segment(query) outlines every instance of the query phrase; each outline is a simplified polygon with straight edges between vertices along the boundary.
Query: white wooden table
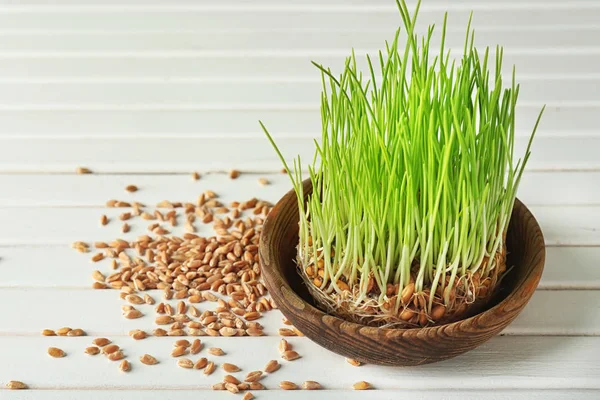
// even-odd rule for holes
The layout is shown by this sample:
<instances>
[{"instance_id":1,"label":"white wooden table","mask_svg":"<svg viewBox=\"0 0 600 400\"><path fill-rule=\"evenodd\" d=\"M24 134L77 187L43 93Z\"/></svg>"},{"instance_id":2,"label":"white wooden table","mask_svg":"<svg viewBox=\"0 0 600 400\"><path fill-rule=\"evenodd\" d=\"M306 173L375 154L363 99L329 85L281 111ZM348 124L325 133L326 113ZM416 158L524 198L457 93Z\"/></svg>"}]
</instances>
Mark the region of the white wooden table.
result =
<instances>
[{"instance_id":1,"label":"white wooden table","mask_svg":"<svg viewBox=\"0 0 600 400\"><path fill-rule=\"evenodd\" d=\"M360 55L378 49L400 21L391 0L222 0L109 0L65 0L54 6L40 0L4 1L0 1L0 272L0 383L21 379L32 389L24 391L0 390L1 399L168 399L233 399L230 393L210 391L210 385L223 377L220 369L211 377L177 367L169 355L174 338L152 338L137 342L126 336L131 328L153 329L152 313L136 322L122 319L117 291L92 291L89 257L70 250L70 242L135 237L145 231L145 224L134 223L131 233L122 236L116 223L101 228L97 221L103 212L115 218L119 210L103 208L109 198L155 203L163 199L193 201L200 192L211 188L230 200L256 196L275 202L290 186L256 121L261 118L275 135L284 153L311 158L311 138L319 135L319 75L308 61L313 59L338 68L352 45ZM278 389L278 381L318 380L326 390L309 393L313 399L600 399L600 131L597 124L600 107L600 3L593 0L562 1L424 0L420 23L439 22L444 9L451 8L449 43L460 46L468 11L473 9L478 45L504 44L506 70L516 62L521 89L517 146L522 149L536 113L544 102L548 105L519 194L539 220L548 245L546 269L537 292L521 316L501 335L468 354L441 363L414 368L354 367L302 337L290 339L303 357L262 381L272 390L254 393L259 399L309 399L307 391L285 392ZM206 347L222 347L228 354L218 361L236 363L246 371L262 368L269 359L278 359L277 345L281 314L276 311L265 314L266 336L255 338L205 338ZM95 336L109 336L136 361L130 374L120 373L115 363L82 354ZM83 328L89 336L77 338L41 337L41 329L66 326ZM164 361L157 366L144 368L136 359L147 352ZM70 354L64 359L52 359L45 354L48 346L59 346ZM377 390L355 393L350 386L361 379L371 382ZM223 172L236 166L245 172L233 182ZM90 166L94 175L74 175L76 166ZM123 188L130 183L140 186L140 192L128 195ZM267 176L273 184L260 188L256 179ZM189 176L195 169L204 175L195 183Z\"/></svg>"}]
</instances>

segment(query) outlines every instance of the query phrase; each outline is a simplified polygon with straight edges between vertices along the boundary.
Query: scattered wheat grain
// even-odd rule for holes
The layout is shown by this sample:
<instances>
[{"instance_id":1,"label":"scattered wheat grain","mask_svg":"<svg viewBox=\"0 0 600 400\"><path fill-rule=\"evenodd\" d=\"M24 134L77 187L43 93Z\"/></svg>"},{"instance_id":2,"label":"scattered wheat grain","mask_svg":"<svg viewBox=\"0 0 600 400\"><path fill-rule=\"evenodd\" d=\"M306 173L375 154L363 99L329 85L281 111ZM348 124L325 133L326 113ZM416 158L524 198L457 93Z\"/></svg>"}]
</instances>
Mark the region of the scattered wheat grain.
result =
<instances>
[{"instance_id":1,"label":"scattered wheat grain","mask_svg":"<svg viewBox=\"0 0 600 400\"><path fill-rule=\"evenodd\" d=\"M208 363L208 361L205 357L198 359L194 365L194 369L202 369L206 367Z\"/></svg>"},{"instance_id":2,"label":"scattered wheat grain","mask_svg":"<svg viewBox=\"0 0 600 400\"><path fill-rule=\"evenodd\" d=\"M95 346L103 347L111 343L111 342L109 339L105 338L97 338L93 340L93 344L97 345Z\"/></svg>"},{"instance_id":3,"label":"scattered wheat grain","mask_svg":"<svg viewBox=\"0 0 600 400\"><path fill-rule=\"evenodd\" d=\"M152 356L148 354L144 354L141 358L140 356L140 360L143 364L150 365L154 365L158 363L158 360Z\"/></svg>"},{"instance_id":4,"label":"scattered wheat grain","mask_svg":"<svg viewBox=\"0 0 600 400\"><path fill-rule=\"evenodd\" d=\"M76 173L79 174L91 174L92 172L92 170L86 167L82 167L80 166L76 168Z\"/></svg>"},{"instance_id":5,"label":"scattered wheat grain","mask_svg":"<svg viewBox=\"0 0 600 400\"><path fill-rule=\"evenodd\" d=\"M237 365L228 363L224 363L223 362L222 367L224 371L229 373L233 373L241 371L241 370Z\"/></svg>"},{"instance_id":6,"label":"scattered wheat grain","mask_svg":"<svg viewBox=\"0 0 600 400\"><path fill-rule=\"evenodd\" d=\"M131 369L131 365L128 360L124 360L120 363L119 368L122 372L129 372Z\"/></svg>"},{"instance_id":7,"label":"scattered wheat grain","mask_svg":"<svg viewBox=\"0 0 600 400\"><path fill-rule=\"evenodd\" d=\"M203 372L205 375L209 375L213 373L215 371L216 367L215 363L211 361L209 362L208 362Z\"/></svg>"},{"instance_id":8,"label":"scattered wheat grain","mask_svg":"<svg viewBox=\"0 0 600 400\"><path fill-rule=\"evenodd\" d=\"M71 331L67 332L67 336L73 337L84 336L87 334L81 329L79 328L76 329L70 330Z\"/></svg>"},{"instance_id":9,"label":"scattered wheat grain","mask_svg":"<svg viewBox=\"0 0 600 400\"><path fill-rule=\"evenodd\" d=\"M367 390L372 388L371 384L365 381L359 381L353 385L353 389L356 390Z\"/></svg>"},{"instance_id":10,"label":"scattered wheat grain","mask_svg":"<svg viewBox=\"0 0 600 400\"><path fill-rule=\"evenodd\" d=\"M100 349L98 347L94 346L90 346L85 349L85 353L91 355L96 355L100 353Z\"/></svg>"},{"instance_id":11,"label":"scattered wheat grain","mask_svg":"<svg viewBox=\"0 0 600 400\"><path fill-rule=\"evenodd\" d=\"M193 368L194 364L192 360L185 358L183 358L178 360L177 365L182 368L190 369Z\"/></svg>"},{"instance_id":12,"label":"scattered wheat grain","mask_svg":"<svg viewBox=\"0 0 600 400\"><path fill-rule=\"evenodd\" d=\"M258 381L262 378L263 374L263 372L261 371L252 371L247 374L244 380L249 383Z\"/></svg>"},{"instance_id":13,"label":"scattered wheat grain","mask_svg":"<svg viewBox=\"0 0 600 400\"><path fill-rule=\"evenodd\" d=\"M47 351L50 356L54 358L61 358L66 356L66 354L62 349L54 347L49 347Z\"/></svg>"},{"instance_id":14,"label":"scattered wheat grain","mask_svg":"<svg viewBox=\"0 0 600 400\"><path fill-rule=\"evenodd\" d=\"M279 385L281 389L286 390L297 390L298 388L298 387L295 383L288 381L281 381Z\"/></svg>"},{"instance_id":15,"label":"scattered wheat grain","mask_svg":"<svg viewBox=\"0 0 600 400\"><path fill-rule=\"evenodd\" d=\"M353 366L355 366L357 367L362 365L363 364L359 361L354 359L348 358L346 358L346 362Z\"/></svg>"},{"instance_id":16,"label":"scattered wheat grain","mask_svg":"<svg viewBox=\"0 0 600 400\"><path fill-rule=\"evenodd\" d=\"M208 349L208 353L215 356L221 356L225 355L225 352L220 348L213 347Z\"/></svg>"},{"instance_id":17,"label":"scattered wheat grain","mask_svg":"<svg viewBox=\"0 0 600 400\"><path fill-rule=\"evenodd\" d=\"M266 365L264 369L265 372L268 373L272 373L276 371L281 367L280 363L276 360L270 360Z\"/></svg>"},{"instance_id":18,"label":"scattered wheat grain","mask_svg":"<svg viewBox=\"0 0 600 400\"><path fill-rule=\"evenodd\" d=\"M108 356L107 356L109 360L114 361L122 360L125 357L123 352L120 350L108 354Z\"/></svg>"},{"instance_id":19,"label":"scattered wheat grain","mask_svg":"<svg viewBox=\"0 0 600 400\"><path fill-rule=\"evenodd\" d=\"M231 393L235 394L239 393L239 389L238 389L237 385L232 383L226 382L224 385L226 390L227 390Z\"/></svg>"},{"instance_id":20,"label":"scattered wheat grain","mask_svg":"<svg viewBox=\"0 0 600 400\"><path fill-rule=\"evenodd\" d=\"M24 383L20 381L10 381L6 384L6 388L12 390L19 390L28 389L28 386Z\"/></svg>"},{"instance_id":21,"label":"scattered wheat grain","mask_svg":"<svg viewBox=\"0 0 600 400\"><path fill-rule=\"evenodd\" d=\"M300 356L297 352L292 350L289 350L282 353L282 358L288 361L292 361L297 359L301 357Z\"/></svg>"}]
</instances>

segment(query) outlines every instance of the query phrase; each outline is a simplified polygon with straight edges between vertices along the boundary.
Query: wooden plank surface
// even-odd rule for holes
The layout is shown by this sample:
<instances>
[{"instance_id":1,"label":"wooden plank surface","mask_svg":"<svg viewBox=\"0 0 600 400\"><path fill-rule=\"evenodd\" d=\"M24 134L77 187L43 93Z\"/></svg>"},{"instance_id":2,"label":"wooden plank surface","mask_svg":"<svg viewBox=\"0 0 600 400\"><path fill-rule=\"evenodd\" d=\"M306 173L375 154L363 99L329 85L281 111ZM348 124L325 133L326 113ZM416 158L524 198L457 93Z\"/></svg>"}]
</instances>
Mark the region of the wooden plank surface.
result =
<instances>
[{"instance_id":1,"label":"wooden plank surface","mask_svg":"<svg viewBox=\"0 0 600 400\"><path fill-rule=\"evenodd\" d=\"M354 367L346 363L342 357L327 351L305 338L290 338L289 341L303 358L292 362L281 360L282 368L261 381L268 388L275 389L280 381L316 380L329 389L348 389L356 381L367 380L379 390L434 389L456 390L520 389L600 389L600 365L596 362L600 354L600 337L541 337L507 336L494 338L477 349L457 358L434 364L408 368L385 367L370 365ZM177 367L176 360L170 356L174 338L149 338L138 342L128 338L113 338L133 363L132 371L126 375L118 370L118 363L109 361L102 356L89 356L82 351L91 344L92 337L0 337L0 355L12 362L0 364L0 375L5 376L28 378L31 385L41 388L132 389L187 389L206 390L212 384L220 381L225 373L220 367L213 375L207 377L197 370L187 370ZM243 370L235 376L244 377L247 372L262 369L270 359L279 359L276 338L259 337L255 338L207 338L203 340L206 347L221 347L227 355L220 357L208 356L206 350L201 351L193 360L206 356L220 365L224 362L234 363ZM55 359L48 356L45 351L50 346L60 347L68 354L65 358ZM137 359L146 352L159 359L159 364L152 366L142 365Z\"/></svg>"},{"instance_id":2,"label":"wooden plank surface","mask_svg":"<svg viewBox=\"0 0 600 400\"><path fill-rule=\"evenodd\" d=\"M392 30L362 25L348 30L324 29L295 31L290 29L270 30L258 28L247 30L224 29L218 30L205 30L199 27L189 30L107 30L103 29L82 32L65 28L58 31L36 30L8 30L0 28L0 52L42 50L55 52L76 51L152 51L215 50L270 49L313 49L317 50L354 48L361 49L380 48L391 35ZM533 47L547 49L569 47L575 42L581 47L592 47L597 45L598 27L540 28L525 26L512 26L510 30L481 27L477 31L475 43L478 47L501 45L511 49L529 48ZM456 48L464 43L464 28L449 29L446 38L446 45ZM439 37L437 32L433 38ZM89 77L99 79L102 77Z\"/></svg>"},{"instance_id":3,"label":"wooden plank surface","mask_svg":"<svg viewBox=\"0 0 600 400\"><path fill-rule=\"evenodd\" d=\"M117 80L113 83L108 80L91 80L87 82L43 81L22 82L4 79L0 84L0 104L4 108L12 107L45 106L58 108L62 104L69 104L80 107L114 104L128 106L144 104L164 105L191 104L197 107L222 104L247 104L257 108L263 105L298 105L309 106L314 110L318 110L322 88L322 83L316 67L312 78L264 79L196 80L169 80L163 79ZM565 111L577 113L577 103L591 102L597 106L597 94L600 89L600 78L595 77L531 79L526 77L518 80L521 85L519 95L520 104L525 104L524 109L518 108L519 115L525 112L533 113L532 109L537 105L550 104L560 104L560 109L556 106L547 109L550 116ZM527 120L519 119L519 126ZM510 80L503 84L510 85ZM569 107L572 102L576 104Z\"/></svg>"},{"instance_id":4,"label":"wooden plank surface","mask_svg":"<svg viewBox=\"0 0 600 400\"><path fill-rule=\"evenodd\" d=\"M100 172L166 173L205 170L227 171L232 168L240 168L249 171L278 171L281 167L281 163L257 124L252 138L247 135L187 136L164 136L160 138L136 135L121 135L105 138L90 137L85 140L61 136L47 137L20 135L0 140L0 172L10 173L19 172L39 173L48 172L71 172L79 165L87 165ZM534 149L528 164L529 171L563 170L600 171L600 159L597 152L600 147L600 136L565 136L545 137L541 136L536 139ZM277 139L277 144L290 162L298 154L305 162L313 159L315 145L305 136L292 136ZM82 111L68 115L74 126L79 125L81 129L93 130L98 128L91 126L86 118L82 118ZM131 112L118 112L121 120L129 120L140 125L150 124L144 118L136 119L141 113ZM93 112L97 116L90 119L108 127L109 121L117 115L110 113ZM69 126L65 115L60 121L60 114L46 111L47 118L54 120L53 124ZM515 154L522 154L526 145L526 138L517 137ZM162 124L158 111L152 121ZM168 120L177 121L176 112ZM167 129L156 126L148 129ZM153 113L143 112L147 116Z\"/></svg>"},{"instance_id":5,"label":"wooden plank surface","mask_svg":"<svg viewBox=\"0 0 600 400\"><path fill-rule=\"evenodd\" d=\"M287 5L276 7L272 5L266 7L243 5L218 7L214 5L200 8L188 7L181 10L166 7L148 7L137 9L114 7L99 7L95 8L77 7L50 8L36 7L0 7L0 25L5 29L17 30L42 29L51 30L62 29L66 26L73 30L114 29L193 29L200 26L204 29L221 29L228 26L243 29L258 27L273 29L314 29L321 28L350 29L367 21L372 26L389 29L396 29L401 21L396 7L393 2L382 7L345 7L310 5L301 6ZM503 7L485 8L478 9L474 19L474 26L501 27L508 25L521 25L553 27L558 19L562 25L595 25L600 15L600 7L593 4L583 4L577 7L567 7L559 5L520 7L518 14L512 9ZM417 23L423 27L435 22L442 23L445 7L424 7L420 11ZM453 27L466 27L469 19L470 8L452 10L449 18ZM365 19L365 11L369 11L369 18Z\"/></svg>"},{"instance_id":6,"label":"wooden plank surface","mask_svg":"<svg viewBox=\"0 0 600 400\"><path fill-rule=\"evenodd\" d=\"M314 77L315 71L309 60L313 59L324 65L333 66L342 66L348 51L336 56L319 54L313 51L308 54L297 53L291 54L272 52L240 54L233 51L228 54L206 56L181 53L129 54L109 53L92 55L56 53L38 54L0 54L0 76L20 78L59 77L78 77L101 76L109 78L128 76L148 77L153 76L171 76L175 70L178 76L189 77L201 76L224 77L230 76L247 77L262 77L266 76L279 77L295 76L302 77ZM568 72L572 75L597 74L596 64L600 58L600 54L592 52L569 50L565 53L551 52L532 52L524 54L505 54L503 72L510 73L513 65L519 65L520 74L564 74ZM361 59L357 61L361 68L365 66Z\"/></svg>"},{"instance_id":7,"label":"wooden plank surface","mask_svg":"<svg viewBox=\"0 0 600 400\"><path fill-rule=\"evenodd\" d=\"M313 137L320 137L322 129L317 104L319 92L315 91L311 103L297 104L279 104L274 96L271 103L254 104L250 102L240 103L233 93L221 103L215 102L208 104L180 103L157 104L153 103L124 104L114 103L103 103L80 105L56 103L46 104L33 103L0 105L0 120L5 126L0 139L16 139L35 136L40 139L57 139L57 145L61 144L60 139L93 139L117 139L157 137L165 141L169 139L192 138L210 140L227 135L233 140L239 137L246 139L265 139L257 122L261 119L276 137L303 138L311 147ZM597 128L591 122L600 109L598 104L572 103L563 105L548 105L533 150L544 151L544 143L558 136L591 138L592 141L599 136ZM543 104L525 104L518 108L517 119L519 123L516 135L521 138L529 137ZM106 122L99 119L94 127L88 124L98 118L106 118ZM102 82L98 82L96 91L101 91ZM251 100L253 94L243 95ZM293 98L293 93L286 97ZM14 95L21 98L25 95Z\"/></svg>"},{"instance_id":8,"label":"wooden plank surface","mask_svg":"<svg viewBox=\"0 0 600 400\"><path fill-rule=\"evenodd\" d=\"M191 171L177 174L156 175L148 174L129 175L125 174L107 174L74 175L75 168L68 174L50 174L42 175L20 174L0 174L0 187L12 189L0 191L0 207L103 207L109 198L117 197L124 200L134 199L152 205L168 198L180 201L194 200L204 190L219 188L230 200L234 200L235 193L258 196L274 203L292 187L287 174L275 173L256 174L252 173L244 173L235 181L229 180L223 173L205 173L199 170L202 176L198 182L191 179ZM527 170L522 179L517 196L528 205L567 205L571 206L584 205L589 206L600 205L600 172L559 171L536 172ZM139 191L132 195L123 189L130 184L138 185ZM265 186L259 186L258 178L267 178L271 184Z\"/></svg>"},{"instance_id":9,"label":"wooden plank surface","mask_svg":"<svg viewBox=\"0 0 600 400\"><path fill-rule=\"evenodd\" d=\"M257 399L267 400L280 399L285 395L285 399L295 400L308 398L316 400L331 399L362 400L394 400L408 398L415 400L431 400L438 399L451 400L480 399L487 398L497 400L562 400L566 398L585 400L597 400L598 390L513 390L451 390L443 389L441 390L387 390L383 391L375 390L361 392L345 390L332 390L312 391L309 395L304 391L290 391L283 393L279 390L253 392ZM49 399L76 400L83 398L95 400L103 400L119 398L124 400L137 399L142 396L147 400L164 400L171 389L162 390L158 389L145 390L121 388L117 390L103 390L99 391L81 390L59 390L23 391L3 394L15 400L27 400L43 398ZM233 396L227 392L209 392L183 389L176 392L178 399L185 400L225 399L230 400Z\"/></svg>"}]
</instances>

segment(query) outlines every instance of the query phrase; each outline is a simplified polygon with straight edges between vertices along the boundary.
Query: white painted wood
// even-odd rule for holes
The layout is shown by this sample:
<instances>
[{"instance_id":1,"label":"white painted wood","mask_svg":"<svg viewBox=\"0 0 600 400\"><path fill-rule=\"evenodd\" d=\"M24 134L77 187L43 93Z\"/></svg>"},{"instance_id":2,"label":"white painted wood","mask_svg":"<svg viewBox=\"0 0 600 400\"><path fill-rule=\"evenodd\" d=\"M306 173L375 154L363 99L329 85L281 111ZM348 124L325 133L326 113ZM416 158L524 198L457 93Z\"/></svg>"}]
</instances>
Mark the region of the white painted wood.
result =
<instances>
[{"instance_id":1,"label":"white painted wood","mask_svg":"<svg viewBox=\"0 0 600 400\"><path fill-rule=\"evenodd\" d=\"M228 135L264 137L257 121L263 120L275 137L293 135L313 138L321 135L321 116L316 102L282 104L274 100L270 103L235 102L235 92L228 99L222 98L223 102L206 104L184 103L136 103L124 104L110 103L82 104L70 103L22 104L8 102L0 105L0 122L5 128L0 134L0 138L21 138L26 135L46 138L51 137L110 137L125 138L129 136L140 137L152 136L165 138L177 136L200 137ZM539 138L550 136L600 136L595 123L596 116L600 110L600 104L571 103L562 105L558 104L548 105L539 128ZM518 107L516 118L516 136L529 137L542 107L541 103L525 103ZM319 92L315 89L314 100L318 98ZM312 140L307 141L312 146Z\"/></svg>"},{"instance_id":2,"label":"white painted wood","mask_svg":"<svg viewBox=\"0 0 600 400\"><path fill-rule=\"evenodd\" d=\"M237 179L233 180L223 173L205 173L200 170L201 176L199 181L192 180L191 172L177 175L104 175L100 174L78 175L14 175L8 174L0 175L0 187L10 187L14 190L0 192L0 206L32 207L41 206L65 206L104 207L109 198L114 197L126 200L134 200L142 202L151 207L168 197L174 201L195 202L199 194L206 190L212 190L219 194L224 202L248 198L255 196L274 203L293 187L288 176L280 172L264 174L242 173ZM138 188L138 192L130 193L123 188L134 183ZM258 183L260 177L268 178L270 184L263 186ZM73 187L77 187L78 191L73 191Z\"/></svg>"},{"instance_id":3,"label":"white painted wood","mask_svg":"<svg viewBox=\"0 0 600 400\"><path fill-rule=\"evenodd\" d=\"M145 305L135 306L146 315L137 320L129 320L122 317L121 306L127 302L120 300L117 290L94 290L90 288L92 280L87 278L88 288L73 289L63 288L60 279L61 274L57 273L50 282L57 287L53 289L28 287L0 288L0 299L11 305L3 311L3 316L10 324L0 324L0 335L14 335L37 336L44 328L57 329L63 326L84 329L89 335L126 335L130 329L143 329L150 332L157 327L154 323L155 315L153 306ZM563 290L557 291L539 290L534 295L531 301L522 313L503 333L507 335L529 335L600 336L600 290ZM277 329L284 326L281 322L282 314L278 311L266 312L259 322L265 326L265 335L277 336ZM79 267L90 276L93 268L99 268L107 274L111 272L106 263L95 266L88 266L84 260ZM215 303L204 302L197 305L199 311L214 310ZM152 291L151 295L158 301L162 301L160 291ZM48 268L60 268L53 261L45 264ZM175 306L177 301L173 300L168 302ZM234 338L230 340L246 340L243 338ZM21 268L28 267L22 263Z\"/></svg>"},{"instance_id":4,"label":"white painted wood","mask_svg":"<svg viewBox=\"0 0 600 400\"><path fill-rule=\"evenodd\" d=\"M342 67L348 51L345 50L338 55L319 54L315 50L306 55L297 51L292 54L282 54L277 51L265 52L259 54L254 51L243 54L233 51L221 54L194 55L187 52L123 53L45 53L0 54L0 77L30 78L49 77L82 77L101 76L106 78L113 77L168 77L172 76L185 77L211 76L226 77L230 76L239 77L315 77L315 68L309 61L314 60L335 70ZM510 73L513 65L517 65L520 74L537 74L541 75L558 74L573 76L595 74L599 73L596 67L600 59L600 53L574 49L566 52L548 51L530 51L525 54L505 54L503 73ZM362 69L365 65L361 57L357 62Z\"/></svg>"},{"instance_id":5,"label":"white painted wood","mask_svg":"<svg viewBox=\"0 0 600 400\"><path fill-rule=\"evenodd\" d=\"M193 181L190 173L159 175L132 175L122 174L110 175L96 174L78 176L73 169L69 174L59 175L0 174L0 187L12 189L0 191L0 207L24 207L51 206L55 207L72 206L103 207L109 196L126 197L134 197L150 205L163 201L166 193L173 199L182 200L194 200L201 191L209 189L224 192L229 196L242 195L248 196L255 195L275 202L292 187L287 174L275 173L258 174L252 173L243 173L236 181L231 181L224 173L203 173L201 181ZM528 205L600 205L600 172L568 172L552 171L544 172L526 171L522 179L517 196ZM134 195L124 192L124 187L133 183L141 189ZM267 186L258 185L258 179L262 177L267 178L271 183ZM72 191L73 187L77 187L78 191Z\"/></svg>"},{"instance_id":6,"label":"white painted wood","mask_svg":"<svg viewBox=\"0 0 600 400\"><path fill-rule=\"evenodd\" d=\"M22 134L7 138L0 138L0 172L72 172L77 166L86 165L100 172L189 172L195 170L228 170L232 168L263 172L281 170L281 163L256 122L253 135L217 135L201 137L194 137L187 135L174 135L159 137L147 137L140 135L127 135L115 133L113 137L89 137L84 140L60 135L51 137L31 136ZM600 170L600 159L597 152L600 147L600 136L586 136L574 135L567 137L541 136L536 138L528 165L529 171L552 170ZM168 129L172 127L165 121L179 122L174 115L186 113L172 113L173 118L159 118L160 113L139 113L128 111L117 114L97 112L88 114L89 120L81 119L83 112L71 113L46 112L21 114L21 118L28 118L31 124L38 124L35 120L43 113L47 122L67 128L71 125L79 125L81 129L94 130L104 125L106 130L112 121L118 126L117 117L151 129L149 119L156 123L155 129ZM277 144L290 163L295 156L300 155L304 164L313 160L314 144L307 136L287 135L283 137L276 135ZM515 154L522 154L526 146L527 137L517 137L515 144ZM153 115L158 118L144 118ZM203 123L199 118L197 124Z\"/></svg>"},{"instance_id":7,"label":"white painted wood","mask_svg":"<svg viewBox=\"0 0 600 400\"><path fill-rule=\"evenodd\" d=\"M42 83L37 82L27 83L7 81L0 83L0 107L12 107L36 105L54 106L64 104L70 104L79 106L106 105L116 104L125 106L149 104L157 105L186 104L199 106L219 104L248 104L255 106L279 104L312 106L315 110L319 107L322 83L315 67L314 78L283 81L272 80L250 81L213 80L202 82L184 81L180 82L167 80L140 83L123 81L112 83L103 81L87 83L76 82ZM600 77L592 78L580 78L532 79L520 80L519 101L533 109L532 104L559 104L567 109L572 101L577 104L600 102ZM510 80L503 85L510 85ZM556 105L552 112L557 112Z\"/></svg>"},{"instance_id":8,"label":"white painted wood","mask_svg":"<svg viewBox=\"0 0 600 400\"><path fill-rule=\"evenodd\" d=\"M473 400L487 398L492 398L496 400L562 400L566 398L585 400L596 400L599 394L597 390L481 390L443 390L383 390L358 391L342 390L325 390L308 392L304 391L290 391L283 393L279 390L259 391L252 392L257 399L265 400L280 399L284 396L289 400L308 399L320 400L325 399L366 400L394 400L408 398L415 400L432 400L442 398L446 400ZM141 396L146 400L164 400L167 395L164 390L157 389L147 390L142 393L139 389L129 390L125 388L117 390L103 390L99 391L91 390L32 390L13 392L9 394L11 399L20 400L45 399L78 400L83 398L95 400L103 400L119 398L124 400L137 399ZM228 392L210 392L194 390L177 390L176 395L179 400L232 399L232 395Z\"/></svg>"},{"instance_id":9,"label":"white painted wood","mask_svg":"<svg viewBox=\"0 0 600 400\"><path fill-rule=\"evenodd\" d=\"M215 5L214 0L107 0L100 4L105 5L117 5L143 8L150 6L174 7L183 6L197 6L202 7ZM285 5L334 5L338 7L361 5L376 5L390 7L390 0L286 0ZM485 7L498 7L497 0L428 0L423 2L422 7L440 6L451 9L457 7L470 7L474 8ZM562 5L565 1L557 0L530 0L520 1L510 0L502 3L503 7L525 6L540 5ZM226 6L231 6L253 4L257 3L263 5L279 6L283 3L279 0L230 0L220 0L217 5ZM62 0L59 5L95 6L99 4L98 0ZM20 0L22 1L10 3L16 6L22 5L37 6L44 6L48 4L43 0ZM577 0L569 3L574 7L583 4L595 4L595 0ZM418 2L415 0L406 0L407 5L413 6Z\"/></svg>"},{"instance_id":10,"label":"white painted wood","mask_svg":"<svg viewBox=\"0 0 600 400\"><path fill-rule=\"evenodd\" d=\"M142 9L128 8L96 8L74 7L63 8L53 7L4 7L0 8L0 24L3 28L16 30L41 29L53 30L67 27L84 31L91 29L194 29L198 27L205 29L221 29L225 27L244 29L259 27L263 29L316 29L320 28L337 29L349 29L367 23L375 27L390 29L396 29L401 22L397 9L391 1L386 7L341 8L334 6L321 6L315 5L301 7L286 5L282 7L246 5L221 7L189 8L178 10L160 7L146 7ZM554 4L544 7L519 7L517 12L509 7L484 8L477 10L474 19L474 26L499 27L521 25L551 27L557 24L564 25L596 25L600 14L600 8L593 4L585 4L575 7ZM442 22L446 7L423 7L419 14L418 24L425 26L435 22ZM455 27L466 27L469 18L470 8L452 10L449 18L450 24Z\"/></svg>"},{"instance_id":11,"label":"white painted wood","mask_svg":"<svg viewBox=\"0 0 600 400\"><path fill-rule=\"evenodd\" d=\"M90 288L91 270L97 267L108 273L105 263L94 265L88 261L88 256L78 253L66 245L54 245L52 246L6 246L0 247L0 269L3 273L0 287L15 287L50 288L58 286L65 288ZM544 272L539 286L540 290L557 289L588 289L600 290L600 269L597 264L600 257L600 247L548 247Z\"/></svg>"},{"instance_id":12,"label":"white painted wood","mask_svg":"<svg viewBox=\"0 0 600 400\"><path fill-rule=\"evenodd\" d=\"M366 365L359 368L350 366L342 357L324 350L306 338L292 338L288 340L303 357L293 362L282 361L283 365L279 371L261 380L268 388L276 388L281 380L301 381L306 380L317 380L330 389L348 389L355 382L366 379L379 389L429 390L434 389L531 389L600 389L600 368L596 360L600 355L600 338L572 337L497 337L473 351L454 359L438 363L410 368L395 368ZM151 338L141 341L135 341L129 338L119 338L115 341L134 362L132 370L128 375L118 371L117 363L108 361L101 356L90 357L82 352L90 343L92 338L0 337L0 347L3 358L12 361L0 364L0 375L23 379L40 388L139 389L206 389L212 384L221 380L224 374L220 368L212 375L206 378L200 371L180 369L169 355L174 338ZM237 364L243 371L235 375L243 377L247 372L263 368L268 360L279 358L277 347L278 338L205 338L205 347L221 347L227 354L222 357L208 357L219 363L228 362ZM45 354L47 346L62 347L68 354L67 358L53 359ZM142 365L136 358L145 353L151 354L162 362L153 366ZM204 349L194 360L207 354Z\"/></svg>"},{"instance_id":13,"label":"white painted wood","mask_svg":"<svg viewBox=\"0 0 600 400\"><path fill-rule=\"evenodd\" d=\"M544 272L540 284L540 288L549 289L591 289L600 290L600 268L598 268L598 260L600 260L600 247L568 247L546 247L546 262Z\"/></svg>"},{"instance_id":14,"label":"white painted wood","mask_svg":"<svg viewBox=\"0 0 600 400\"><path fill-rule=\"evenodd\" d=\"M382 49L385 41L393 37L392 29L381 29L375 26L365 26L361 25L349 30L330 30L326 29L294 31L290 29L274 30L260 30L254 29L245 31L219 30L203 30L202 26L191 30L157 30L125 31L106 30L88 31L71 31L66 27L59 31L29 30L25 32L18 30L7 30L0 27L0 52L20 51L154 51L213 50L280 49L313 49L317 50L334 49ZM548 49L570 47L575 43L580 47L590 48L598 44L599 27L541 28L522 26L514 27L510 30L488 29L482 25L476 32L475 43L477 47L502 45L509 49L533 48L537 49L544 48ZM460 47L464 42L464 27L447 31L446 44L451 47ZM438 31L434 36L433 43L438 43Z\"/></svg>"}]
</instances>

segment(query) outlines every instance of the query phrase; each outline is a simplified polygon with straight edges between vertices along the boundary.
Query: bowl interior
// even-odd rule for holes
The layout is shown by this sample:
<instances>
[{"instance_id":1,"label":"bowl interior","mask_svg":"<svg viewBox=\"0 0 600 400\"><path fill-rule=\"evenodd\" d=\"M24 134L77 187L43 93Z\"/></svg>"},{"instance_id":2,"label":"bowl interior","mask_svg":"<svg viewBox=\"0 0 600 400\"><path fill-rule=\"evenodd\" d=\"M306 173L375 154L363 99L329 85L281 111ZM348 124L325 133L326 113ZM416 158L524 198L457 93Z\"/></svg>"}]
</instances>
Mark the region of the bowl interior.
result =
<instances>
[{"instance_id":1,"label":"bowl interior","mask_svg":"<svg viewBox=\"0 0 600 400\"><path fill-rule=\"evenodd\" d=\"M494 295L487 303L470 314L463 316L466 318L479 314L495 306L512 293L519 284L523 282L526 276L520 268L509 268L523 263L519 261L523 258L523 238L519 235L520 229L514 229L514 225L520 223L514 218L512 218L506 240L507 246L507 257L506 264L509 269L505 276L504 276L498 289ZM295 262L297 250L295 246L284 245L279 247L279 253L278 262L282 275L289 286L299 297L307 303L325 313L327 313L314 300L300 276ZM289 226L286 233L286 238L280 243L292 243L297 244L299 239L299 234L298 223ZM308 196L312 191L312 186L304 184L305 196ZM515 207L525 207L517 198ZM295 214L296 220L299 218L297 208ZM291 201L295 203L296 199L294 196Z\"/></svg>"}]
</instances>

